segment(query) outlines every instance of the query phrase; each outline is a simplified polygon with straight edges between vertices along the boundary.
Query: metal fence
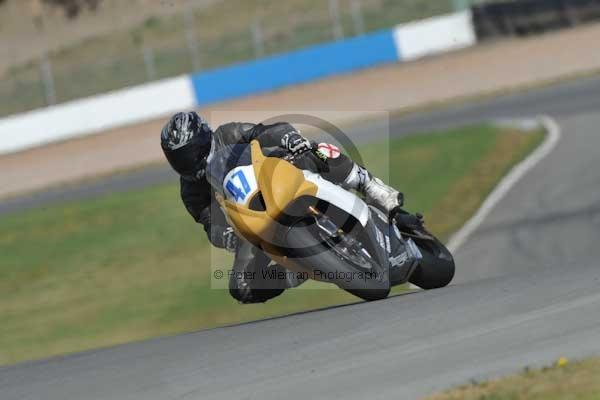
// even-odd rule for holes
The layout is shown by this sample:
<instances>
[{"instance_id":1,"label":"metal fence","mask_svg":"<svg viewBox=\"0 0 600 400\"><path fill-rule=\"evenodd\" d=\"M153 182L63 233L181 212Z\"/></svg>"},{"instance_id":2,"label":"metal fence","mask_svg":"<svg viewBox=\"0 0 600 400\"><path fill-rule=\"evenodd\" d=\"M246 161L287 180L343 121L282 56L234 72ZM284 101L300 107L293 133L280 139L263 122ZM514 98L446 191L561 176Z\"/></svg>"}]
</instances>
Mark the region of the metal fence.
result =
<instances>
[{"instance_id":1,"label":"metal fence","mask_svg":"<svg viewBox=\"0 0 600 400\"><path fill-rule=\"evenodd\" d=\"M297 1L298 7L283 15L264 12L252 17L240 18L246 23L238 24L234 16L227 17L226 13L215 15L205 10L190 9L182 13L161 18L151 17L145 20L142 25L95 38L78 45L40 56L26 64L11 68L0 82L0 115L7 115L177 75L208 69L283 52L326 41L337 40L413 20L450 12L454 9L468 6L468 0L330 0L324 1L306 0L304 8L301 1Z\"/></svg>"}]
</instances>

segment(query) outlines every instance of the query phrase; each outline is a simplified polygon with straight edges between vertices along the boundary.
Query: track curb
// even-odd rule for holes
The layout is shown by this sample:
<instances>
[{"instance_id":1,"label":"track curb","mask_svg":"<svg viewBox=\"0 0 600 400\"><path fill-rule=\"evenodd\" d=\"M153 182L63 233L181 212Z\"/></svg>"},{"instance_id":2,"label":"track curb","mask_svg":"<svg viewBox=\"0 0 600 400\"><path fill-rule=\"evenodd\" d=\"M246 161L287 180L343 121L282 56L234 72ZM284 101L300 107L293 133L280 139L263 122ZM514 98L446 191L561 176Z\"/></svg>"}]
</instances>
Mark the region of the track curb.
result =
<instances>
[{"instance_id":1,"label":"track curb","mask_svg":"<svg viewBox=\"0 0 600 400\"><path fill-rule=\"evenodd\" d=\"M495 207L522 178L533 168L552 152L562 137L562 131L560 126L555 119L546 115L542 115L533 119L521 121L531 121L535 122L547 132L544 142L540 145L527 157L522 161L513 167L510 171L499 183L484 201L475 214L463 225L461 229L451 236L447 244L448 249L453 253L457 251L480 226Z\"/></svg>"}]
</instances>

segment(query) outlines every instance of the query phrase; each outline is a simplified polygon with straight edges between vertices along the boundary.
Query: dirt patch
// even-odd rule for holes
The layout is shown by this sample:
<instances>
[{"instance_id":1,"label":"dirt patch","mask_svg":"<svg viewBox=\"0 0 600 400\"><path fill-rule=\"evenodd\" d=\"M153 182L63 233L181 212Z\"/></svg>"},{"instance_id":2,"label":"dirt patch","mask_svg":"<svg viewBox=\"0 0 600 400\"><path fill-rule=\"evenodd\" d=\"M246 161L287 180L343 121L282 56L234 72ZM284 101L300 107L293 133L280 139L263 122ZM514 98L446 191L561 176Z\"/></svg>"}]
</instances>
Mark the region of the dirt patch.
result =
<instances>
[{"instance_id":1,"label":"dirt patch","mask_svg":"<svg viewBox=\"0 0 600 400\"><path fill-rule=\"evenodd\" d=\"M356 116L372 111L409 109L434 102L526 85L593 70L600 69L600 59L597 55L600 49L600 23L523 40L511 40L476 47L463 51L425 59L420 61L367 70L353 75L339 77L311 84L294 87L268 94L220 104L200 110L208 116L214 111L250 111L262 116L267 112L278 113L288 111L303 110L318 113L324 111L354 111ZM158 143L158 134L164 117L147 123L113 130L101 134L0 157L0 170L4 171L0 183L0 197L20 192L35 190L50 185L162 160L162 156ZM225 121L212 120L213 126Z\"/></svg>"}]
</instances>

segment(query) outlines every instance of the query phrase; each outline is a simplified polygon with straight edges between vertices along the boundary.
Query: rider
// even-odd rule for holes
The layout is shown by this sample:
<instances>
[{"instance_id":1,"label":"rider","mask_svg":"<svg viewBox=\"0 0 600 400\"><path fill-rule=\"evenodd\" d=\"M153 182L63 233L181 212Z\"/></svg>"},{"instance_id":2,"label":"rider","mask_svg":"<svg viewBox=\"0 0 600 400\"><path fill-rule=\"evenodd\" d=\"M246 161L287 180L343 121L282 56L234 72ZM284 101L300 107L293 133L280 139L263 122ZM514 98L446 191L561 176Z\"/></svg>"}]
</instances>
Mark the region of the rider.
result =
<instances>
[{"instance_id":1,"label":"rider","mask_svg":"<svg viewBox=\"0 0 600 400\"><path fill-rule=\"evenodd\" d=\"M271 261L260 249L243 240L239 240L216 202L213 191L206 178L207 161L211 158L211 151L218 145L249 143L253 140L258 140L262 147L271 147L280 146L295 155L314 150L319 151L327 167L320 171L323 177L348 189L352 189L364 195L367 202L390 214L395 213L403 204L403 195L369 173L366 169L339 152L335 146L323 144L314 149L314 144L302 136L297 129L287 123L278 123L270 125L243 123L230 123L220 126L214 133L207 121L194 112L182 112L174 115L163 128L161 134L161 147L170 165L180 176L181 195L184 205L195 221L203 225L210 241L214 246L235 252L235 259L229 285L231 296L243 303L253 303L264 302L279 295L286 289L300 284L286 279L265 279L264 276L287 276L276 274L262 274L266 268L283 268L277 265L268 266Z\"/></svg>"}]
</instances>

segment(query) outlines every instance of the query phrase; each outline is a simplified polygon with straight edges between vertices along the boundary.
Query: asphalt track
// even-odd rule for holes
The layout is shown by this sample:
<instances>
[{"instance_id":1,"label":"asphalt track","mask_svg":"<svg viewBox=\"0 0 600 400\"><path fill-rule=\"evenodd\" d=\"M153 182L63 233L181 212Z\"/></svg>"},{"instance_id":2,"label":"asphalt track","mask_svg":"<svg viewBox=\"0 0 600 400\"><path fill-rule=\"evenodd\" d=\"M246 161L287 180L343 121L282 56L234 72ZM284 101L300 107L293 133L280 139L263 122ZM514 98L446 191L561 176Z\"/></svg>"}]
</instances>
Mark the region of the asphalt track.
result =
<instances>
[{"instance_id":1,"label":"asphalt track","mask_svg":"<svg viewBox=\"0 0 600 400\"><path fill-rule=\"evenodd\" d=\"M571 358L600 353L600 245L600 135L596 132L600 124L600 79L586 79L517 95L453 107L393 122L393 132L402 127L405 132L443 127L493 118L546 114L556 118L564 134L556 149L515 185L456 254L458 270L454 286L439 290L409 294L374 303L363 303L236 326L158 339L48 360L0 368L0 398L5 399L278 399L337 398L344 399L385 398L412 399L452 385L515 371L522 367L546 364L564 355Z\"/></svg>"}]
</instances>

